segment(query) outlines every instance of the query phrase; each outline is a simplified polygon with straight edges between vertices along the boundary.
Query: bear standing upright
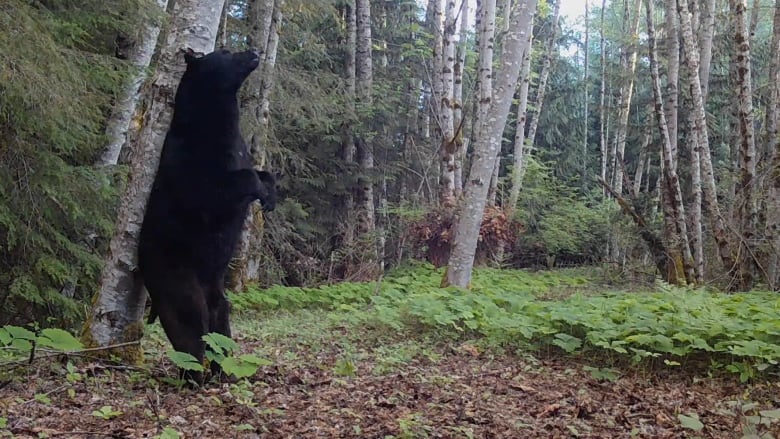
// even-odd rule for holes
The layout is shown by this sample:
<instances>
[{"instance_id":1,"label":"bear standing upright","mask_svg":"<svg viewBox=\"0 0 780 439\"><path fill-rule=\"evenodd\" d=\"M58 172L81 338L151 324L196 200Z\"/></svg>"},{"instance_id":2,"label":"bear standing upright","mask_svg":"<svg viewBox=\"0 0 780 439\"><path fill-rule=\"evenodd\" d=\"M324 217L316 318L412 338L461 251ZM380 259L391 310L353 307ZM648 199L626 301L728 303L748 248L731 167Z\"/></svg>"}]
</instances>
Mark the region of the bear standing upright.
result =
<instances>
[{"instance_id":1,"label":"bear standing upright","mask_svg":"<svg viewBox=\"0 0 780 439\"><path fill-rule=\"evenodd\" d=\"M274 178L266 172L254 170L251 157L239 129L238 91L244 81L259 64L259 55L254 51L233 53L224 49L202 56L185 53L186 70L177 89L173 117L165 139L159 166L148 202L140 234L138 252L139 272L152 301L150 320L159 315L164 330L175 350L191 354L202 362L206 346L201 337L211 331L230 336L229 309L224 286L228 265L236 248L250 203L259 199L265 211L275 208L276 196ZM202 382L202 374L190 373L187 378ZM218 365L212 363L212 372L219 372Z\"/></svg>"}]
</instances>

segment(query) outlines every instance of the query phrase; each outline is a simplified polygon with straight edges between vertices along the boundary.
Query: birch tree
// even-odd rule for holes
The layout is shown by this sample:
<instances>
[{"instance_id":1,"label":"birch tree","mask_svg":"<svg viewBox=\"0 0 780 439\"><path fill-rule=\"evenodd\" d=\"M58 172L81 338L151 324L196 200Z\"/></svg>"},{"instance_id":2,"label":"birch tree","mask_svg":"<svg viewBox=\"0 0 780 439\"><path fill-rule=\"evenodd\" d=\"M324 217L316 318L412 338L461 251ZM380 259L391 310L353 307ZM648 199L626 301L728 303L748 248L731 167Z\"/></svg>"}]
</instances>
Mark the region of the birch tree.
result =
<instances>
[{"instance_id":1,"label":"birch tree","mask_svg":"<svg viewBox=\"0 0 780 439\"><path fill-rule=\"evenodd\" d=\"M106 135L108 139L108 144L97 164L103 166L117 165L123 147L127 141L127 135L140 98L141 85L147 80L147 72L154 54L160 30L160 24L155 20L144 26L137 39L134 40L127 56L127 61L132 65L133 71L131 76L123 88L111 115L106 123ZM166 10L168 0L155 0L161 14Z\"/></svg>"},{"instance_id":2,"label":"birch tree","mask_svg":"<svg viewBox=\"0 0 780 439\"><path fill-rule=\"evenodd\" d=\"M601 160L600 175L601 181L606 181L608 156L607 155L606 118L606 108L605 104L606 90L606 52L605 29L605 18L606 0L602 0L600 14L600 79L599 102L599 145L601 156ZM601 193L606 197L606 189Z\"/></svg>"},{"instance_id":3,"label":"birch tree","mask_svg":"<svg viewBox=\"0 0 780 439\"><path fill-rule=\"evenodd\" d=\"M509 218L516 208L524 177L527 157L530 152L525 139L525 127L527 119L531 66L533 43L533 20L529 32L527 49L523 53L522 63L519 84L516 127L513 145L513 164L511 176L511 182L508 205L506 206Z\"/></svg>"},{"instance_id":4,"label":"birch tree","mask_svg":"<svg viewBox=\"0 0 780 439\"><path fill-rule=\"evenodd\" d=\"M157 69L146 99L146 109L137 138L132 143L134 154L130 165L131 178L121 200L116 231L111 240L106 264L101 275L100 288L87 321L83 335L86 344L92 346L107 346L139 339L143 332L142 320L145 304L146 294L141 281L136 276L137 261L136 254L138 237L143 219L147 200L158 165L163 142L172 116L173 100L176 88L185 68L182 48L199 52L209 52L213 50L224 0L177 0L173 8L169 34L161 48ZM136 347L123 352L129 359L137 359L141 348Z\"/></svg>"},{"instance_id":5,"label":"birch tree","mask_svg":"<svg viewBox=\"0 0 780 439\"><path fill-rule=\"evenodd\" d=\"M731 271L734 267L734 263L723 217L722 217L718 200L706 122L706 113L704 105L700 76L693 74L688 76L694 115L694 125L692 134L696 136L700 151L701 168L703 181L703 206L709 215L712 226L713 236L717 245L719 256L725 268ZM688 70L694 72L699 71L700 63L698 46L693 34L691 19L691 15L688 9L687 0L677 0L677 7L681 33Z\"/></svg>"},{"instance_id":6,"label":"birch tree","mask_svg":"<svg viewBox=\"0 0 780 439\"><path fill-rule=\"evenodd\" d=\"M459 208L448 269L442 284L468 287L470 283L477 243L491 176L501 145L502 136L521 66L523 54L528 48L531 21L536 8L536 0L527 0L519 1L512 16L509 29L504 40L499 69L495 77L495 89L493 85L493 72L492 68L496 5L495 0L485 0L482 6L481 26L479 30L480 45L479 49L480 103L487 116L481 126L474 145L474 155L468 180L465 186L463 201Z\"/></svg>"},{"instance_id":7,"label":"birch tree","mask_svg":"<svg viewBox=\"0 0 780 439\"><path fill-rule=\"evenodd\" d=\"M463 177L462 173L463 165L463 157L465 153L463 130L464 125L463 98L463 74L466 64L466 55L468 47L468 28L469 24L468 19L469 14L467 0L462 0L459 16L459 39L456 49L455 63L454 68L453 103L454 109L453 118L458 130L455 134L454 140L455 146L454 169L453 175L455 196L459 198L463 189Z\"/></svg>"},{"instance_id":8,"label":"birch tree","mask_svg":"<svg viewBox=\"0 0 780 439\"><path fill-rule=\"evenodd\" d=\"M558 27L558 23L560 12L560 6L561 0L557 0L553 7L553 12L550 35L545 48L543 61L533 109L527 117L530 119L527 142L529 143L529 149L532 151L534 147L539 120L543 108L547 85L552 66L553 51L555 47L555 41Z\"/></svg>"},{"instance_id":9,"label":"birch tree","mask_svg":"<svg viewBox=\"0 0 780 439\"><path fill-rule=\"evenodd\" d=\"M736 52L734 57L736 77L734 81L738 88L737 116L739 131L739 178L737 189L740 197L737 212L740 228L741 238L739 239L737 283L736 288L742 291L746 291L752 288L754 282L755 262L755 248L754 244L757 212L755 200L756 156L755 139L753 123L754 113L753 114L750 50L750 35L748 30L747 11L747 0L730 0L730 6L732 14L735 48Z\"/></svg>"},{"instance_id":10,"label":"birch tree","mask_svg":"<svg viewBox=\"0 0 780 439\"><path fill-rule=\"evenodd\" d=\"M256 166L263 168L266 161L265 155L270 114L270 95L274 80L274 74L282 15L281 11L283 0L252 0L248 5L247 18L251 24L247 42L251 46L261 50L261 62L259 74L252 75L246 82L248 99L244 103L248 117L245 118L249 136L248 145ZM249 282L258 282L260 273L260 256L263 232L263 217L262 208L253 203L250 207L236 254L232 262L233 267L229 276L228 286L233 290L242 291Z\"/></svg>"},{"instance_id":11,"label":"birch tree","mask_svg":"<svg viewBox=\"0 0 780 439\"><path fill-rule=\"evenodd\" d=\"M453 107L454 97L455 34L456 28L456 5L455 0L446 0L444 30L442 39L441 84L441 95L439 99L439 118L441 137L439 149L440 165L439 190L439 198L441 203L450 204L455 197L455 131Z\"/></svg>"},{"instance_id":12,"label":"birch tree","mask_svg":"<svg viewBox=\"0 0 780 439\"><path fill-rule=\"evenodd\" d=\"M624 18L630 23L626 33L629 48L624 49L621 59L624 79L620 91L618 102L618 116L613 154L613 185L615 192L622 195L623 191L623 179L624 159L630 109L633 94L638 48L638 26L641 14L642 0L636 0L633 17L629 12Z\"/></svg>"},{"instance_id":13,"label":"birch tree","mask_svg":"<svg viewBox=\"0 0 780 439\"><path fill-rule=\"evenodd\" d=\"M372 56L371 9L369 0L356 0L356 99L359 106L359 114L372 104L373 73ZM356 158L362 174L358 180L358 203L359 212L358 227L361 235L370 236L375 232L375 217L373 183L370 177L374 167L374 161L372 140L360 135L355 138ZM376 249L372 249L369 254L376 256Z\"/></svg>"},{"instance_id":14,"label":"birch tree","mask_svg":"<svg viewBox=\"0 0 780 439\"><path fill-rule=\"evenodd\" d=\"M652 1L646 1L649 56L653 87L654 107L657 125L661 135L662 143L664 183L667 187L666 192L670 197L663 199L666 206L664 210L672 215L671 221L674 225L674 238L667 246L667 257L665 279L672 283L684 283L685 279L692 279L691 252L687 240L687 228L682 193L674 162L672 145L669 127L663 107L663 99L660 82L660 76L655 54L655 34L653 18L654 10ZM679 262L680 252L679 247L682 247L682 260Z\"/></svg>"},{"instance_id":15,"label":"birch tree","mask_svg":"<svg viewBox=\"0 0 780 439\"><path fill-rule=\"evenodd\" d=\"M769 249L770 253L768 264L768 283L773 290L780 290L780 145L778 133L778 124L780 117L780 0L775 0L773 24L773 33L770 53L773 54L770 63L769 83L770 87L770 100L767 113L767 148L771 155L769 178L767 225L767 236L770 245Z\"/></svg>"}]
</instances>

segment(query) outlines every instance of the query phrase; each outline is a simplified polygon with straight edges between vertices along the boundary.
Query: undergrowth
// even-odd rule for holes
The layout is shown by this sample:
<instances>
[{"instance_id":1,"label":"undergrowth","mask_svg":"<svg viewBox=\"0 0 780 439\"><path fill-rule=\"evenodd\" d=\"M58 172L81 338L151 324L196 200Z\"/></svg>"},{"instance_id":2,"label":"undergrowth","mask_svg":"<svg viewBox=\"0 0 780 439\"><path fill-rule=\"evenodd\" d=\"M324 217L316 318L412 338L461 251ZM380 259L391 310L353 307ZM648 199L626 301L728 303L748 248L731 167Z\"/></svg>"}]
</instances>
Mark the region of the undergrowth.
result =
<instances>
[{"instance_id":1,"label":"undergrowth","mask_svg":"<svg viewBox=\"0 0 780 439\"><path fill-rule=\"evenodd\" d=\"M594 291L592 279L575 270L532 273L522 271L486 269L477 270L471 291L437 287L443 273L427 264L396 271L379 283L345 283L315 288L275 287L264 290L255 289L231 298L237 310L292 310L302 308L321 308L329 311L331 319L351 325L416 334L442 332L461 337L479 336L494 345L535 349L558 348L570 354L594 353L605 354L617 361L626 360L636 363L660 363L674 367L705 359L711 367L724 367L747 381L761 371L776 373L780 352L780 296L766 292L753 292L736 295L659 285L652 291L630 293L613 291Z\"/></svg>"}]
</instances>

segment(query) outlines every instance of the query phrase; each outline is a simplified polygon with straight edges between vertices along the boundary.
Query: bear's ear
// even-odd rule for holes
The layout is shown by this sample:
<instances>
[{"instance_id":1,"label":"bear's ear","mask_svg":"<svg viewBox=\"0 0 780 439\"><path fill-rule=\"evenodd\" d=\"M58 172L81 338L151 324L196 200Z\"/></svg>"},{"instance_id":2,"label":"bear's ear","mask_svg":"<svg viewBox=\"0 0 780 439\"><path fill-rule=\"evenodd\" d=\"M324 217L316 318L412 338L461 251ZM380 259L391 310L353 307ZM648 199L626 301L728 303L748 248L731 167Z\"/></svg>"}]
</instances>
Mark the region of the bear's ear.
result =
<instances>
[{"instance_id":1,"label":"bear's ear","mask_svg":"<svg viewBox=\"0 0 780 439\"><path fill-rule=\"evenodd\" d=\"M200 52L197 52L190 48L185 48L181 50L185 53L184 54L185 62L189 65L193 63L195 61L201 58L204 54Z\"/></svg>"}]
</instances>

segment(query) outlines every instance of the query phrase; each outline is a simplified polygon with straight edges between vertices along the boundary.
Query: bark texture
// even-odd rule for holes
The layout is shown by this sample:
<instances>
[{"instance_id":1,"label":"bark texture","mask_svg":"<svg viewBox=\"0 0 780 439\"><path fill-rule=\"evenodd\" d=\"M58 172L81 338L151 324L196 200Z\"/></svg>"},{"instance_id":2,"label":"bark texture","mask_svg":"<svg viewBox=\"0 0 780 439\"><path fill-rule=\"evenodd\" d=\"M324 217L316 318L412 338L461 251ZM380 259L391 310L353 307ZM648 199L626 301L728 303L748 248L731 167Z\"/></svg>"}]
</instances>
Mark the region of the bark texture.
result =
<instances>
[{"instance_id":1,"label":"bark texture","mask_svg":"<svg viewBox=\"0 0 780 439\"><path fill-rule=\"evenodd\" d=\"M172 116L173 100L176 88L185 68L182 49L191 49L197 52L209 52L213 50L224 0L178 0L173 8L170 31L161 48L157 70L145 98L147 103L138 138L133 141L134 154L131 164L131 178L121 200L116 231L111 240L107 261L101 276L100 289L95 300L83 334L86 344L93 346L106 346L139 339L142 334L142 320L146 296L143 286L135 274L137 266L136 249L147 200L158 165L163 142ZM123 352L130 359L139 359L138 352L131 349Z\"/></svg>"},{"instance_id":2,"label":"bark texture","mask_svg":"<svg viewBox=\"0 0 780 439\"><path fill-rule=\"evenodd\" d=\"M246 124L249 136L248 145L256 167L261 168L265 167L267 137L270 115L270 95L273 85L280 26L282 19L281 9L283 5L283 0L253 0L249 5L248 17L253 21L252 32L247 36L251 45L262 51L260 70L259 74L252 75L247 81ZM264 225L264 219L261 207L253 202L243 228L242 235L233 262L227 286L236 291L243 291L248 284L258 282L260 277L260 257Z\"/></svg>"},{"instance_id":3,"label":"bark texture","mask_svg":"<svg viewBox=\"0 0 780 439\"><path fill-rule=\"evenodd\" d=\"M732 270L734 266L734 261L718 199L711 154L701 83L699 75L688 75L694 115L694 132L701 152L700 156L703 185L703 206L708 215L712 225L713 237L717 245L719 256L726 270ZM686 63L689 70L693 72L698 71L700 66L698 46L693 34L691 20L691 15L688 9L687 0L678 0L677 9L680 21L680 27L686 58Z\"/></svg>"},{"instance_id":4,"label":"bark texture","mask_svg":"<svg viewBox=\"0 0 780 439\"><path fill-rule=\"evenodd\" d=\"M134 71L129 80L122 90L106 126L106 135L108 139L108 145L96 164L103 166L117 165L123 147L126 143L132 119L135 114L138 103L141 97L141 88L148 76L148 69L155 51L160 31L160 23L152 22L145 26L127 54L127 60L132 66ZM169 0L155 0L160 12L165 12Z\"/></svg>"},{"instance_id":5,"label":"bark texture","mask_svg":"<svg viewBox=\"0 0 780 439\"><path fill-rule=\"evenodd\" d=\"M751 63L750 58L750 34L748 28L746 0L730 0L732 13L735 49L736 53L734 58L736 77L734 81L738 88L737 114L739 133L739 178L737 186L738 202L737 216L741 236L739 240L738 261L739 266L736 274L735 287L741 291L749 291L753 286L757 268L755 263L756 249L754 244L757 213L755 197L756 163L756 152L753 122L754 116L752 98Z\"/></svg>"},{"instance_id":6,"label":"bark texture","mask_svg":"<svg viewBox=\"0 0 780 439\"><path fill-rule=\"evenodd\" d=\"M459 211L448 269L443 284L467 288L470 283L478 237L486 201L489 182L501 144L502 136L521 66L523 54L528 48L532 17L536 8L536 0L521 1L517 5L504 41L499 70L495 76L495 91L492 85L493 38L495 31L495 0L485 0L483 4L482 26L479 30L480 38L480 103L487 106L486 117L480 128L474 148L474 156L465 190L464 199Z\"/></svg>"}]
</instances>

